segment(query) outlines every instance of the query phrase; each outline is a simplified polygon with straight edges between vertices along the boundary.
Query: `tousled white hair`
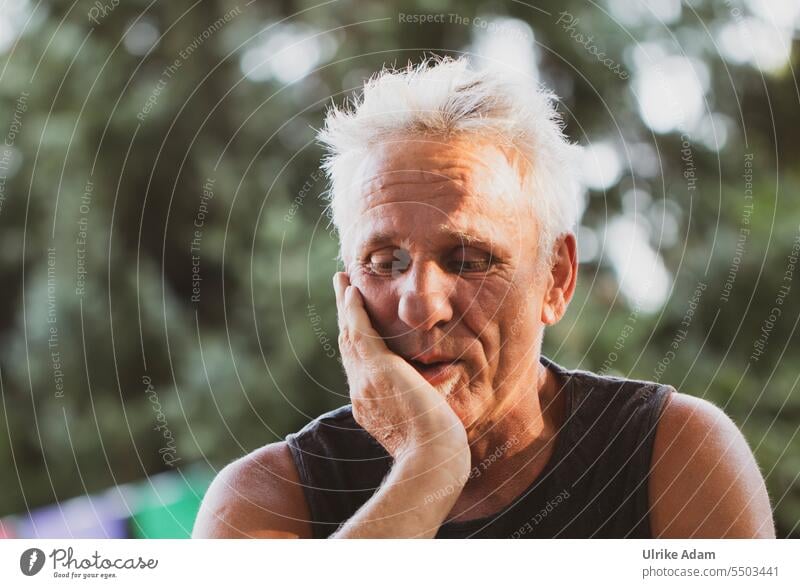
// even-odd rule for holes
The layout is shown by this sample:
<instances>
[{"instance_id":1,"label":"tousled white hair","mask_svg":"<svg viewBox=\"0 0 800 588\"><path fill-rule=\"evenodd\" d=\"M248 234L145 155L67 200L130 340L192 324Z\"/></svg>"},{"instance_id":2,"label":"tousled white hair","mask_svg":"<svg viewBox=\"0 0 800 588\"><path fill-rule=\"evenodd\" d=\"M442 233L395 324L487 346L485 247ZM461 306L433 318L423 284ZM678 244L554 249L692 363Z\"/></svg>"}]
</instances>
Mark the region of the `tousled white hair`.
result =
<instances>
[{"instance_id":1,"label":"tousled white hair","mask_svg":"<svg viewBox=\"0 0 800 588\"><path fill-rule=\"evenodd\" d=\"M346 222L348 191L352 190L354 173L368 151L384 141L407 137L430 136L443 138L469 136L494 139L500 144L514 147L524 160L526 171L521 179L521 188L539 222L539 251L551 251L556 238L563 233L574 231L579 215L579 185L577 181L577 147L569 142L563 133L563 122L554 105L557 98L553 93L504 68L471 69L466 58L453 59L446 57L429 59L401 70L385 68L365 82L362 93L343 106L330 108L317 138L328 151L322 165L330 182L329 209L334 225L341 235ZM551 254L539 258L551 259Z\"/></svg>"}]
</instances>

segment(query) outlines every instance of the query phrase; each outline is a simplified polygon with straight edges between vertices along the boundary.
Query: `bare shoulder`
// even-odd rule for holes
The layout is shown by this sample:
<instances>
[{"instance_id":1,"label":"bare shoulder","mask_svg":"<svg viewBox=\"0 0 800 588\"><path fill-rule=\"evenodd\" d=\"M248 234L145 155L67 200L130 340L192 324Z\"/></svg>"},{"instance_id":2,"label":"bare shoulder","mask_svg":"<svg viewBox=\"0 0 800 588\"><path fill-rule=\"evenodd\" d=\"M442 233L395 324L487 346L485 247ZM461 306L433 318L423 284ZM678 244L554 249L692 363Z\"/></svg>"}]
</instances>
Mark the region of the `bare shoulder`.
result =
<instances>
[{"instance_id":1,"label":"bare shoulder","mask_svg":"<svg viewBox=\"0 0 800 588\"><path fill-rule=\"evenodd\" d=\"M720 408L708 401L673 391L667 400L658 423L654 444L649 484L650 520L654 537L666 538L773 538L775 534L770 503L763 477L747 442L738 427Z\"/></svg>"},{"instance_id":2,"label":"bare shoulder","mask_svg":"<svg viewBox=\"0 0 800 588\"><path fill-rule=\"evenodd\" d=\"M310 518L301 483L288 446L284 441L264 446L229 464L219 472L206 493L197 516L192 534L194 538L260 538L311 537Z\"/></svg>"}]
</instances>

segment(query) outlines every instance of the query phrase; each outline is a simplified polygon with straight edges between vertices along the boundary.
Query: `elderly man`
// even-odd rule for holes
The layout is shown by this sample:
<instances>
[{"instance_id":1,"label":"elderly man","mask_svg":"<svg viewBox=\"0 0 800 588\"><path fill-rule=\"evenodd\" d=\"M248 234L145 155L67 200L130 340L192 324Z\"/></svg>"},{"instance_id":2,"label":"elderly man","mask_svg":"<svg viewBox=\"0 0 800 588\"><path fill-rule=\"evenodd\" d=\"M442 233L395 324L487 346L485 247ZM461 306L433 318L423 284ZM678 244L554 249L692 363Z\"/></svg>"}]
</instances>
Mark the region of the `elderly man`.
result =
<instances>
[{"instance_id":1,"label":"elderly man","mask_svg":"<svg viewBox=\"0 0 800 588\"><path fill-rule=\"evenodd\" d=\"M334 276L340 331L339 344L352 404L321 416L284 441L263 447L222 469L209 490L195 524L195 537L514 537L628 537L633 538L774 537L771 509L764 482L747 443L731 420L716 406L663 385L566 369L539 354L545 328L561 319L574 292L577 272L575 228L578 212L573 149L563 136L552 96L502 71L472 71L464 60L443 59L398 71L384 71L365 84L363 96L348 109L332 109L319 136L330 152L324 166L331 180L331 212L339 234L345 271Z\"/></svg>"}]
</instances>

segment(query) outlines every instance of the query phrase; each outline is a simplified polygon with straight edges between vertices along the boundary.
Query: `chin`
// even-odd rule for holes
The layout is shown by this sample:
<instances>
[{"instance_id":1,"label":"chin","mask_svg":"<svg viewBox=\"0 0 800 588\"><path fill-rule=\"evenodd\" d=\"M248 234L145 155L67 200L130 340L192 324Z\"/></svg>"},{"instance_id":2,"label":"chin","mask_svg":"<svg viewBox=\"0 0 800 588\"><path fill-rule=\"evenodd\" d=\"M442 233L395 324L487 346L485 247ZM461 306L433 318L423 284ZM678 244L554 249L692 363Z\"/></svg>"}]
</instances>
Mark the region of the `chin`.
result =
<instances>
[{"instance_id":1,"label":"chin","mask_svg":"<svg viewBox=\"0 0 800 588\"><path fill-rule=\"evenodd\" d=\"M467 429L473 425L479 418L482 411L482 407L479 399L481 398L480 393L462 379L458 379L451 383L449 382L436 387L439 392L446 398L449 405L456 414L461 422Z\"/></svg>"}]
</instances>

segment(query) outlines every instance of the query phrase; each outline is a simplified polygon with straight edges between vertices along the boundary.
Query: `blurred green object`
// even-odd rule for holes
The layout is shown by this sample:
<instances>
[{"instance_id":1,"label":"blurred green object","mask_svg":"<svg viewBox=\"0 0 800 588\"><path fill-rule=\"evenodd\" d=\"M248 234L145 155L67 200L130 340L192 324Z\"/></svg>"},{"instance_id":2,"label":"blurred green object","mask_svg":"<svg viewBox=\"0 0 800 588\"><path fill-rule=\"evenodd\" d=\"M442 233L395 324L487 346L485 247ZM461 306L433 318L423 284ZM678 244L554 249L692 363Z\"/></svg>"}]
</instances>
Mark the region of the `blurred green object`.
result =
<instances>
[{"instance_id":1,"label":"blurred green object","mask_svg":"<svg viewBox=\"0 0 800 588\"><path fill-rule=\"evenodd\" d=\"M136 490L137 495L138 512L131 517L129 524L132 538L146 538L153 539L168 538L177 539L190 537L195 518L203 496L213 478L213 472L205 469L193 468L183 475L173 472L162 478L157 476L147 482L140 482Z\"/></svg>"},{"instance_id":2,"label":"blurred green object","mask_svg":"<svg viewBox=\"0 0 800 588\"><path fill-rule=\"evenodd\" d=\"M181 468L156 474L145 479L127 483L91 494L75 497L61 503L42 506L25 513L0 518L0 537L33 538L190 538L194 521L201 501L215 473L204 463L195 463Z\"/></svg>"}]
</instances>

